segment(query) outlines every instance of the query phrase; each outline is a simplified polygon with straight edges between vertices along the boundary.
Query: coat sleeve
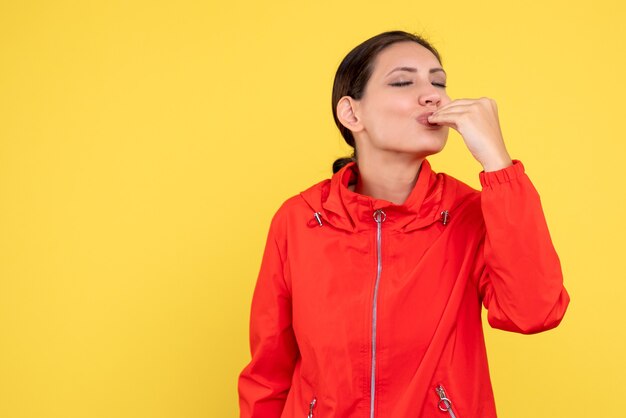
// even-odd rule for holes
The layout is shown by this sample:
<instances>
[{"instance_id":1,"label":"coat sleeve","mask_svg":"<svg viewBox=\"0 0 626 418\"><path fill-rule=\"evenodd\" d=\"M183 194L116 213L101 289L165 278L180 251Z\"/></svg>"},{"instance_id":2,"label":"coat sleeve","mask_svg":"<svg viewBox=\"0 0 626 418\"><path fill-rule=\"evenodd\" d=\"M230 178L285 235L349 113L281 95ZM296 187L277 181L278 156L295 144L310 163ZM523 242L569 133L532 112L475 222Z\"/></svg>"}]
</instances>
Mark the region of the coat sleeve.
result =
<instances>
[{"instance_id":1,"label":"coat sleeve","mask_svg":"<svg viewBox=\"0 0 626 418\"><path fill-rule=\"evenodd\" d=\"M286 250L284 231L278 212L272 220L252 300L250 316L250 340L251 360L239 375L238 386L240 413L240 418L279 418L283 410L298 355L298 350L292 326L291 294L285 280L285 269L284 254Z\"/></svg>"},{"instance_id":2,"label":"coat sleeve","mask_svg":"<svg viewBox=\"0 0 626 418\"><path fill-rule=\"evenodd\" d=\"M533 334L556 327L561 321L569 303L569 296L563 285L563 278L559 258L553 246L541 205L540 198L519 160L513 160L513 165L497 171L479 173L480 181L483 188L481 194L481 208L485 225L485 234L479 253L478 291L488 314L488 323L495 328L526 334Z\"/></svg>"}]
</instances>

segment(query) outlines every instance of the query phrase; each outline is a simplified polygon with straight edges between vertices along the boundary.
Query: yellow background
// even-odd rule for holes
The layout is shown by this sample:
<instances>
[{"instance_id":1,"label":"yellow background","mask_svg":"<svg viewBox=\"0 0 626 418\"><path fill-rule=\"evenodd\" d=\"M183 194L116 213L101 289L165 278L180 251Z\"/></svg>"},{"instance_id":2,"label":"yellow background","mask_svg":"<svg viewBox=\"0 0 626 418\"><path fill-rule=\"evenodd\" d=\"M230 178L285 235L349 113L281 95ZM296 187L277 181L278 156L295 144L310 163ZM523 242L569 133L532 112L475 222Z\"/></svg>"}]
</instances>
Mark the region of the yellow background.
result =
<instances>
[{"instance_id":1,"label":"yellow background","mask_svg":"<svg viewBox=\"0 0 626 418\"><path fill-rule=\"evenodd\" d=\"M282 1L266 2L110 1L1 1L0 6L0 418L237 417L236 376L249 359L247 327L250 300L271 216L283 200L329 175L333 159L349 152L332 121L330 96L336 66L353 46L382 31L398 29L425 34L441 52L452 98L489 96L498 103L503 133L512 157L521 159L540 194L573 301L559 329L528 337L487 328L489 359L499 415L504 418L625 416L622 401L626 392L625 259L625 100L624 6L616 0L507 2L452 0L444 2ZM459 135L451 130L448 147L430 160L435 170L447 172L477 188L480 168L463 145Z\"/></svg>"}]
</instances>

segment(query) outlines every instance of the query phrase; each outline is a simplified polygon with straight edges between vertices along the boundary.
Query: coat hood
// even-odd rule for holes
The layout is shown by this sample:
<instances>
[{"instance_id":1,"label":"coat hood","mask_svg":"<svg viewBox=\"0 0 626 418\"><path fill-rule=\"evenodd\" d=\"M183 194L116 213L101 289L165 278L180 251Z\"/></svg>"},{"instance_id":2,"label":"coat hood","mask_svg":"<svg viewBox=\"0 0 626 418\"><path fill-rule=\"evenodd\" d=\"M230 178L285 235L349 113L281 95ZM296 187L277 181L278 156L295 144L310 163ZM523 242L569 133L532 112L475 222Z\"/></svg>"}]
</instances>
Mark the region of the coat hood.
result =
<instances>
[{"instance_id":1,"label":"coat hood","mask_svg":"<svg viewBox=\"0 0 626 418\"><path fill-rule=\"evenodd\" d=\"M425 159L422 163L415 186L404 203L399 205L383 199L378 199L353 192L347 187L357 180L359 173L357 164L353 161L347 164L330 178L317 183L300 194L312 210L310 225L322 225L326 222L334 227L352 232L371 228L375 223L373 212L381 208L386 214L386 227L406 232L424 227L436 222L447 223L448 219L454 216L453 210L462 197L478 191L443 173L435 173L432 169L430 163Z\"/></svg>"}]
</instances>

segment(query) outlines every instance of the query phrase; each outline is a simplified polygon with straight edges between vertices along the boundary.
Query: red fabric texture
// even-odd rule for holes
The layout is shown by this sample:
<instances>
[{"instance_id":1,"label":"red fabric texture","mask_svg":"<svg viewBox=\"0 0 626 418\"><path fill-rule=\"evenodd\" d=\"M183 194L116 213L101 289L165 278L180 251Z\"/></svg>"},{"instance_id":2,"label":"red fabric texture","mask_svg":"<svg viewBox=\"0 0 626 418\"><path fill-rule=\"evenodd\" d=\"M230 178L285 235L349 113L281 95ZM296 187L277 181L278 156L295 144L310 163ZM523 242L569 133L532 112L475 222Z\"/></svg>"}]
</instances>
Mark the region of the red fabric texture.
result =
<instances>
[{"instance_id":1,"label":"red fabric texture","mask_svg":"<svg viewBox=\"0 0 626 418\"><path fill-rule=\"evenodd\" d=\"M402 206L355 193L346 186L358 176L357 164L351 162L331 177L286 200L273 217L252 301L250 327L251 360L241 372L238 383L241 418L303 418L313 411L313 417L370 418L372 364L375 364L374 414L375 418L444 417L436 387L443 386L457 418L496 416L481 320L481 304L487 308L489 325L503 330L528 334L549 330L560 324L570 299L564 286L559 259L553 246L537 192L518 159L502 170L480 173L481 192L448 175L434 172L427 159L423 161L414 189ZM386 215L379 232L373 213L380 208Z\"/></svg>"}]
</instances>

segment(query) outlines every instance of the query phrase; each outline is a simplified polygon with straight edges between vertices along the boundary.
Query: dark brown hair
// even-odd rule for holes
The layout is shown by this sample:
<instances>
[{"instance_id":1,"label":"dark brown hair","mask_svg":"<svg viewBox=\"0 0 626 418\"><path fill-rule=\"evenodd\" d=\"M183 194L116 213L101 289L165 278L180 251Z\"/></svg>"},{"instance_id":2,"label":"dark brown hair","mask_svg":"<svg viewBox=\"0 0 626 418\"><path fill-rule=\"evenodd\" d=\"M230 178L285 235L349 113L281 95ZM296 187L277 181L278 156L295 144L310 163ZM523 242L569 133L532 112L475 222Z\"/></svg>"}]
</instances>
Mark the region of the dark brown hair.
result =
<instances>
[{"instance_id":1,"label":"dark brown hair","mask_svg":"<svg viewBox=\"0 0 626 418\"><path fill-rule=\"evenodd\" d=\"M342 96L349 96L356 100L361 99L368 81L373 71L373 64L378 54L387 47L395 43L408 41L418 43L432 52L441 64L441 59L437 50L422 36L402 31L386 31L368 39L357 46L348 53L340 64L335 75L332 94L332 109L335 122L347 144L354 148L352 156L337 159L333 164L333 174L351 161L356 161L356 154L355 141L351 131L341 124L337 116L337 105Z\"/></svg>"}]
</instances>

